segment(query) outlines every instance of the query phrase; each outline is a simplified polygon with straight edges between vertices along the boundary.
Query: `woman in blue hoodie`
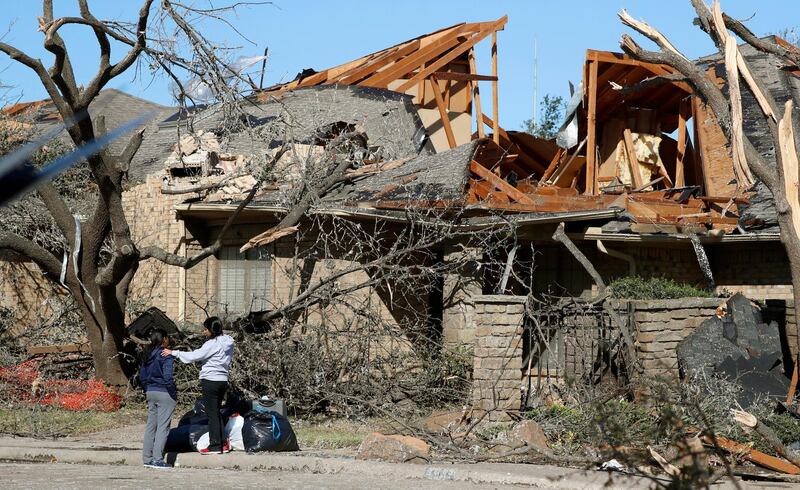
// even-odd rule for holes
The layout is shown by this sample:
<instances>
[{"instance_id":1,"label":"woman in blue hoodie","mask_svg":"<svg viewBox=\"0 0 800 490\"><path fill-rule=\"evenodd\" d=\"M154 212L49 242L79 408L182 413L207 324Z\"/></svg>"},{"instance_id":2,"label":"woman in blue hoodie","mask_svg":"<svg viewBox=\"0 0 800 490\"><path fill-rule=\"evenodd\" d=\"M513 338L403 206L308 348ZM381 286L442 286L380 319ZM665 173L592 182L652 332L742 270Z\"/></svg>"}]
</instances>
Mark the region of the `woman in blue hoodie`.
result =
<instances>
[{"instance_id":1,"label":"woman in blue hoodie","mask_svg":"<svg viewBox=\"0 0 800 490\"><path fill-rule=\"evenodd\" d=\"M222 321L217 317L210 317L204 321L204 333L208 340L197 350L185 352L174 350L165 349L161 352L162 356L173 356L186 364L199 361L202 365L199 375L206 413L209 418L209 444L208 448L201 450L200 454L218 454L230 452L230 443L224 437L224 426L220 411L228 386L228 375L232 362L234 350L234 341L232 337L223 334L223 328Z\"/></svg>"},{"instance_id":2,"label":"woman in blue hoodie","mask_svg":"<svg viewBox=\"0 0 800 490\"><path fill-rule=\"evenodd\" d=\"M165 469L171 466L163 461L163 452L169 432L171 419L176 406L177 391L173 376L173 358L160 355L169 345L169 338L163 330L155 329L150 332L149 337L150 345L145 349L142 365L140 369L140 380L145 392L148 406L148 416L143 445L143 458L144 466L154 468Z\"/></svg>"}]
</instances>

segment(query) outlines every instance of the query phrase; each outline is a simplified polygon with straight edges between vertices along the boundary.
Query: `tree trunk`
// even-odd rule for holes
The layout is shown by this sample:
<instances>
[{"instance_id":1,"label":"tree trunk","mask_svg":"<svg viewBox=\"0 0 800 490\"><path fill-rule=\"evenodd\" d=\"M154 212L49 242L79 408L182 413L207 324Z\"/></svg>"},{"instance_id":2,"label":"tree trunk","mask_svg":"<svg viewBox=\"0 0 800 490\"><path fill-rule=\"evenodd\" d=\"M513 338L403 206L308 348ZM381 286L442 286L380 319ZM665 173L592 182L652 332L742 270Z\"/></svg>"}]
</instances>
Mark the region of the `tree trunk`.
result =
<instances>
[{"instance_id":1,"label":"tree trunk","mask_svg":"<svg viewBox=\"0 0 800 490\"><path fill-rule=\"evenodd\" d=\"M81 316L86 326L87 338L90 344L95 368L95 377L118 390L124 389L128 384L128 377L125 372L125 361L123 353L124 323L124 317L121 322L108 320L101 308L97 307L94 313L82 295L76 295L79 300Z\"/></svg>"},{"instance_id":2,"label":"tree trunk","mask_svg":"<svg viewBox=\"0 0 800 490\"><path fill-rule=\"evenodd\" d=\"M791 224L786 228L784 224L780 222L783 220L779 217L781 237L788 259L793 291L793 306L795 309L794 322L790 325L787 321L787 341L790 333L794 334L794 344L789 346L792 353L793 360L800 351L800 319L796 313L799 305L800 307L800 238L795 234ZM791 221L790 216L788 221Z\"/></svg>"}]
</instances>

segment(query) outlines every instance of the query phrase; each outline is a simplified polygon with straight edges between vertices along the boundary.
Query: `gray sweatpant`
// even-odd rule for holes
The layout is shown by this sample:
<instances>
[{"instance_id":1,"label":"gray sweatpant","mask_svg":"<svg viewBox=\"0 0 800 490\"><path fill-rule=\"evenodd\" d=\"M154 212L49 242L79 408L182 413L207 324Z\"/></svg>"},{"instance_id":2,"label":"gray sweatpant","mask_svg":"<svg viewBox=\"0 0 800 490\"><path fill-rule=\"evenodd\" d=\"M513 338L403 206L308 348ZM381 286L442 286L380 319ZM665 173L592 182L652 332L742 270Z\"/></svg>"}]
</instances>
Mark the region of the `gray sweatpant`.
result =
<instances>
[{"instance_id":1,"label":"gray sweatpant","mask_svg":"<svg viewBox=\"0 0 800 490\"><path fill-rule=\"evenodd\" d=\"M143 450L143 461L145 464L156 460L163 461L163 453L170 427L170 422L176 406L176 402L168 393L159 391L147 391L146 396L148 407L148 414L147 423L144 435Z\"/></svg>"}]
</instances>

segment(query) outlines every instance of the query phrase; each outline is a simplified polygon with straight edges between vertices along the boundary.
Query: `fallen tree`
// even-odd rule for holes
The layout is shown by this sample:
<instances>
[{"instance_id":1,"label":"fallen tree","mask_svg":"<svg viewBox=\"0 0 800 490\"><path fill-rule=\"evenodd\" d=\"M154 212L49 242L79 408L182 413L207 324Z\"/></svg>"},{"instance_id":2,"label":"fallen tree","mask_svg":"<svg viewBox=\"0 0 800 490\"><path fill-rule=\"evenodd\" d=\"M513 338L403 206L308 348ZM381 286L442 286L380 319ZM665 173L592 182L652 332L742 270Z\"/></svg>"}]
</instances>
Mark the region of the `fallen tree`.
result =
<instances>
[{"instance_id":1,"label":"fallen tree","mask_svg":"<svg viewBox=\"0 0 800 490\"><path fill-rule=\"evenodd\" d=\"M724 81L724 87L717 85L702 67L690 61L658 30L645 22L635 19L624 10L619 13L621 21L660 47L658 51L645 50L628 34L622 36L620 45L624 52L636 60L668 66L691 86L694 92L713 112L723 132L730 143L737 186L740 192L748 192L757 179L769 190L774 198L782 242L788 257L795 303L800 299L800 195L798 191L798 151L800 134L795 130L794 103L790 99L780 106L768 90L766 81L756 76L737 46L736 36L760 52L773 56L788 66L797 67L800 63L800 50L780 44L771 39L759 39L741 22L730 17L722 12L719 0L715 0L711 8L702 0L691 0L697 16L695 22L718 48L720 57L724 62L725 71L721 76ZM776 165L771 164L765 155L759 152L750 138L743 130L742 99L742 85L752 93L760 109L774 146ZM781 66L774 66L776 76L793 76L781 73ZM798 331L798 319L793 327Z\"/></svg>"}]
</instances>

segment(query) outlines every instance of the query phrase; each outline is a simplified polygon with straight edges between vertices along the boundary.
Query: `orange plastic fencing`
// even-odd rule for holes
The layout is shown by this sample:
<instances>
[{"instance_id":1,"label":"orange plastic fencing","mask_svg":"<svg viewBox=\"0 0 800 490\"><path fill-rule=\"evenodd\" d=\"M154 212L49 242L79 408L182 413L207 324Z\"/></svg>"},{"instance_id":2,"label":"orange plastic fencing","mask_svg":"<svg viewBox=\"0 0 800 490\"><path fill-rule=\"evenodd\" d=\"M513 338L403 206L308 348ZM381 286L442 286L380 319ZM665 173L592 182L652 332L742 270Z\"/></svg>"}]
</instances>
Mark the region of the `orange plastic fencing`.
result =
<instances>
[{"instance_id":1,"label":"orange plastic fencing","mask_svg":"<svg viewBox=\"0 0 800 490\"><path fill-rule=\"evenodd\" d=\"M8 368L0 368L0 381L8 398L32 404L56 406L67 410L76 411L90 410L108 412L117 410L121 407L122 397L109 388L100 380L41 380L39 371L40 363L39 359L33 359Z\"/></svg>"}]
</instances>

